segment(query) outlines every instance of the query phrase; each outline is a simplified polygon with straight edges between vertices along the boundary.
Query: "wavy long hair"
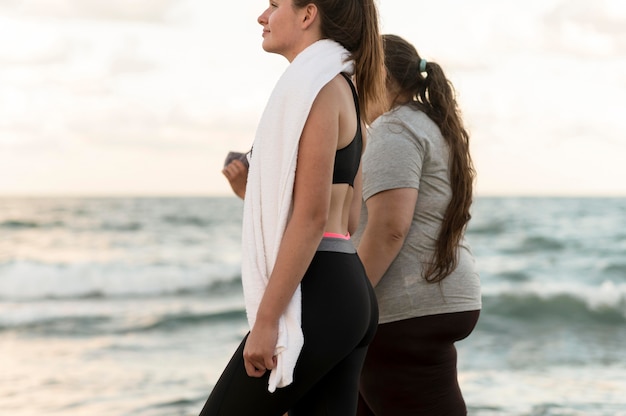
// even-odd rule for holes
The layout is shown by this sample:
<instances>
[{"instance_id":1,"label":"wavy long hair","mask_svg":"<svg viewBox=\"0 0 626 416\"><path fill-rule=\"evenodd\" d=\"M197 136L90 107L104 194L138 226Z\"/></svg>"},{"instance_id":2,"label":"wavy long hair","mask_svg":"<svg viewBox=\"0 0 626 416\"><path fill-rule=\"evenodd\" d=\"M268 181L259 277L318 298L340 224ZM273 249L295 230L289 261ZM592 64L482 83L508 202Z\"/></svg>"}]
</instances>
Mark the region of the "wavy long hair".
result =
<instances>
[{"instance_id":1,"label":"wavy long hair","mask_svg":"<svg viewBox=\"0 0 626 416\"><path fill-rule=\"evenodd\" d=\"M449 173L452 195L443 218L432 259L424 268L424 278L431 283L440 282L454 270L458 263L457 251L471 216L470 211L473 195L473 186L476 175L469 148L469 135L464 126L452 83L448 80L441 66L434 62L424 62L413 45L397 35L386 34L382 35L387 78L398 90L398 97L413 97L407 104L422 111L437 124L449 147Z\"/></svg>"}]
</instances>

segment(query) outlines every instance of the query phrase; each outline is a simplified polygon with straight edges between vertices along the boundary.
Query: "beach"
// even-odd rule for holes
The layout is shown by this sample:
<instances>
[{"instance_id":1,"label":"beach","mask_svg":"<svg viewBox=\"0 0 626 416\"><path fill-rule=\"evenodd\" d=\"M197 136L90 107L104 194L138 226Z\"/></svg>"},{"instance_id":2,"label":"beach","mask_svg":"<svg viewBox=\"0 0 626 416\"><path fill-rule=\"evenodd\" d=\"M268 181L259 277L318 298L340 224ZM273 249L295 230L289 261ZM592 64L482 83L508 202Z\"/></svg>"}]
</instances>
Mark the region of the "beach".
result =
<instances>
[{"instance_id":1,"label":"beach","mask_svg":"<svg viewBox=\"0 0 626 416\"><path fill-rule=\"evenodd\" d=\"M44 414L69 416L98 415L197 415L217 378L247 329L240 278L242 201L232 197L164 198L4 198L0 198L0 415L23 416ZM475 331L458 345L459 379L470 415L485 416L626 416L626 362L623 347L626 343L626 198L477 197L467 236L477 261L483 289L483 310Z\"/></svg>"}]
</instances>

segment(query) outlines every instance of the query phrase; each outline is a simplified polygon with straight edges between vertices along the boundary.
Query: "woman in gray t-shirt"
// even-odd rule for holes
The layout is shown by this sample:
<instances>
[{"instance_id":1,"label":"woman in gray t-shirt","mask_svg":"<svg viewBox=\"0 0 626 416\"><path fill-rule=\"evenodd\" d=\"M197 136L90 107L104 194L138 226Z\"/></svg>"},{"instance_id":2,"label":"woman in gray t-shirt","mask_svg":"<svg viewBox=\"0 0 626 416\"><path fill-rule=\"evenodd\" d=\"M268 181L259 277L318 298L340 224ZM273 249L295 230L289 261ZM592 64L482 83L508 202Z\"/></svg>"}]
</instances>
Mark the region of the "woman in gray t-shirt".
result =
<instances>
[{"instance_id":1,"label":"woman in gray t-shirt","mask_svg":"<svg viewBox=\"0 0 626 416\"><path fill-rule=\"evenodd\" d=\"M359 254L377 294L380 316L377 334L370 346L361 377L359 415L447 415L465 415L467 411L457 380L455 342L468 336L476 325L481 307L480 282L473 256L463 234L469 219L475 173L469 151L469 137L463 125L451 85L439 65L421 59L413 46L397 35L384 35L388 98L391 110L379 116L371 126L363 162L363 198L365 202L355 239Z\"/></svg>"}]
</instances>

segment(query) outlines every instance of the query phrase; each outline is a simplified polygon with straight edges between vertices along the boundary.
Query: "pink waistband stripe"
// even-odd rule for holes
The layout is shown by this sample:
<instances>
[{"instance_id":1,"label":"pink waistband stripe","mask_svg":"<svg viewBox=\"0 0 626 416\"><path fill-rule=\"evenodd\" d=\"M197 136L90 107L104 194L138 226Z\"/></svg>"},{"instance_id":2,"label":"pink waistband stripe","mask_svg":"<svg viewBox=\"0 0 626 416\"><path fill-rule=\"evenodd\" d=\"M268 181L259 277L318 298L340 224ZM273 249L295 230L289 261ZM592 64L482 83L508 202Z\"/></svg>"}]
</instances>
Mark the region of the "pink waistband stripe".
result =
<instances>
[{"instance_id":1,"label":"pink waistband stripe","mask_svg":"<svg viewBox=\"0 0 626 416\"><path fill-rule=\"evenodd\" d=\"M323 237L334 238L338 238L346 240L349 240L350 238L350 234L348 233L345 235L336 233L326 232L323 235Z\"/></svg>"}]
</instances>

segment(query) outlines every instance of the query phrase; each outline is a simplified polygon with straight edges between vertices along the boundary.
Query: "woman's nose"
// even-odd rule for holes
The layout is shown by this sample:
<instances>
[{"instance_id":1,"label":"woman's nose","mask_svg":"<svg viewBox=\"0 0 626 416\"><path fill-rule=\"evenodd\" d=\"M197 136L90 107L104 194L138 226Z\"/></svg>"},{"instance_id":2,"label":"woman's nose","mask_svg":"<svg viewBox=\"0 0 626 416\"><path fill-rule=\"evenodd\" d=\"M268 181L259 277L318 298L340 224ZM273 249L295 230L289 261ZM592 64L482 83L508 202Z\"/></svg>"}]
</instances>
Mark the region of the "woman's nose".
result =
<instances>
[{"instance_id":1,"label":"woman's nose","mask_svg":"<svg viewBox=\"0 0 626 416\"><path fill-rule=\"evenodd\" d=\"M267 14L269 10L269 8L268 8L257 18L257 22L262 25L266 24L268 20L267 19Z\"/></svg>"}]
</instances>

